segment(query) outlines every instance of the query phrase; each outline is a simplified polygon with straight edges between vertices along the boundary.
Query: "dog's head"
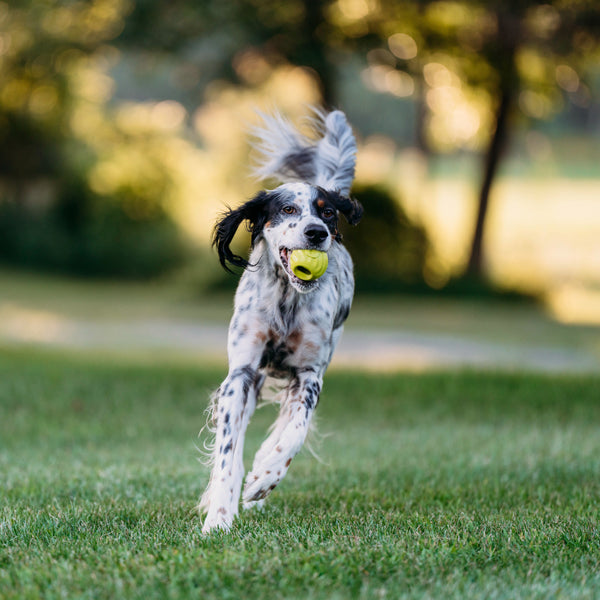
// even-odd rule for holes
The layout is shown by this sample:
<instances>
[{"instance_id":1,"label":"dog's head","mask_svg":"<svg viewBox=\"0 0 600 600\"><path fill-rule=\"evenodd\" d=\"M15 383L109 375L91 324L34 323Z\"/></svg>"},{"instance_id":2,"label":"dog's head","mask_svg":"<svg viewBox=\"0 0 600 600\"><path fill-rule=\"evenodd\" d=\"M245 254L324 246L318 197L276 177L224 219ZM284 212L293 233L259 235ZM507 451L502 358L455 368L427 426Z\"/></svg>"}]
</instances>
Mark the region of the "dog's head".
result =
<instances>
[{"instance_id":1,"label":"dog's head","mask_svg":"<svg viewBox=\"0 0 600 600\"><path fill-rule=\"evenodd\" d=\"M350 224L357 224L362 215L362 207L358 202L335 191L331 191L305 183L286 183L273 190L261 192L251 200L237 209L228 211L217 224L214 235L214 244L218 250L220 262L229 271L229 265L244 267L248 266L247 260L231 251L230 245L235 233L242 222L247 221L254 247L261 239L266 243L268 265L276 269L281 268L294 288L301 292L311 291L318 286L318 280L304 281L293 274L289 264L289 256L292 250L301 249L310 249L328 252L333 244L341 242L338 225L339 214L343 215Z\"/></svg>"},{"instance_id":2,"label":"dog's head","mask_svg":"<svg viewBox=\"0 0 600 600\"><path fill-rule=\"evenodd\" d=\"M272 117L263 116L263 126L253 129L258 141L254 144L262 157L254 172L261 177L274 177L285 183L273 190L260 192L257 196L239 208L226 213L215 229L214 244L218 250L221 264L229 271L228 265L245 267L249 264L245 259L231 252L230 243L240 224L246 220L252 235L252 246L262 239L266 242L270 266L283 269L294 288L303 292L316 289L319 280L305 281L295 276L290 268L289 259L292 250L307 249L328 252L333 243L342 240L338 230L338 219L340 213L352 224L357 224L362 215L362 206L348 196L354 177L356 157L356 141L345 116L340 110L326 114L317 110L311 122L320 138L316 140L302 135L286 120L278 114Z\"/></svg>"}]
</instances>

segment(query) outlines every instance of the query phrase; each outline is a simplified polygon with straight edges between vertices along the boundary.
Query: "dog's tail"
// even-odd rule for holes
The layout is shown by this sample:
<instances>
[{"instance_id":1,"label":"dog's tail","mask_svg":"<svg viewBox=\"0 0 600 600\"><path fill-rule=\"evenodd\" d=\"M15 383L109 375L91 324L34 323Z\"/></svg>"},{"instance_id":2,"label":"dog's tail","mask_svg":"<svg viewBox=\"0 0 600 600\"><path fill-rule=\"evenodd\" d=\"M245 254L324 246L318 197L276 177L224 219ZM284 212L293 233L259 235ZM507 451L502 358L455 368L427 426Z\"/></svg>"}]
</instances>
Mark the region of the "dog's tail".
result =
<instances>
[{"instance_id":1,"label":"dog's tail","mask_svg":"<svg viewBox=\"0 0 600 600\"><path fill-rule=\"evenodd\" d=\"M334 190L346 196L349 194L355 172L356 152L355 138L343 112L336 110L328 114L315 110L315 116L311 121L314 127L321 137L317 140L303 135L287 120L278 113L271 116L262 114L263 124L251 130L258 140L255 146L261 155L259 162L254 169L255 174L261 178L273 177L283 182L306 182L330 190Z\"/></svg>"}]
</instances>

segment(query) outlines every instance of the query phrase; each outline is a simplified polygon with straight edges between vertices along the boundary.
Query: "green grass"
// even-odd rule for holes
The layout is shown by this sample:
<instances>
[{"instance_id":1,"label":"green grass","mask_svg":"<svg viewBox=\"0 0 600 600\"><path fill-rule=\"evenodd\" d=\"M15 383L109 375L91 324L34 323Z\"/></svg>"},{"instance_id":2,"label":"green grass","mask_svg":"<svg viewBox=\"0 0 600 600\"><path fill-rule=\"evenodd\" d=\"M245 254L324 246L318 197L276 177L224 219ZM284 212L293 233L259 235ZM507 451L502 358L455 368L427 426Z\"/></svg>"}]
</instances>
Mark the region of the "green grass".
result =
<instances>
[{"instance_id":1,"label":"green grass","mask_svg":"<svg viewBox=\"0 0 600 600\"><path fill-rule=\"evenodd\" d=\"M197 463L195 445L209 391L219 383L224 370L109 362L94 364L89 358L8 351L0 357L0 598L326 598L598 598L600 594L600 378L471 373L371 375L330 371L318 411L321 463L303 451L263 511L242 515L230 533L203 538L192 508L207 479L207 470ZM257 448L274 414L273 406L258 410L249 430L248 454Z\"/></svg>"}]
</instances>

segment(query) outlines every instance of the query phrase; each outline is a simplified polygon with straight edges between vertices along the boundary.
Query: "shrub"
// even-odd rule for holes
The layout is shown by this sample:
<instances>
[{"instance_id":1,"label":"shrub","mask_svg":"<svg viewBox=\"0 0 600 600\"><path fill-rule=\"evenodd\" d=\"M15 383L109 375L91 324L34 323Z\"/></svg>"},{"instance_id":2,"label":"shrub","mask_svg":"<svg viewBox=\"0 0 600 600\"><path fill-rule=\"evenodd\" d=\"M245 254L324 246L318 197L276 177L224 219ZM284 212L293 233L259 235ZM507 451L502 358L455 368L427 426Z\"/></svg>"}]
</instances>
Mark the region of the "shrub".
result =
<instances>
[{"instance_id":1,"label":"shrub","mask_svg":"<svg viewBox=\"0 0 600 600\"><path fill-rule=\"evenodd\" d=\"M49 270L87 276L103 276L133 278L147 278L161 274L181 263L186 255L186 247L177 226L160 206L155 206L144 214L135 216L126 210L127 204L120 199L100 198L90 191L85 182L76 178L59 187L56 199L46 207L34 207L13 201L0 201L0 259L8 264L42 270Z\"/></svg>"},{"instance_id":2,"label":"shrub","mask_svg":"<svg viewBox=\"0 0 600 600\"><path fill-rule=\"evenodd\" d=\"M357 187L352 194L364 206L364 216L357 227L343 227L344 242L351 254L355 265L356 285L358 290L375 292L402 291L414 288L422 289L426 287L423 277L423 272L428 246L428 240L424 228L410 221L395 198L385 189L375 186Z\"/></svg>"}]
</instances>

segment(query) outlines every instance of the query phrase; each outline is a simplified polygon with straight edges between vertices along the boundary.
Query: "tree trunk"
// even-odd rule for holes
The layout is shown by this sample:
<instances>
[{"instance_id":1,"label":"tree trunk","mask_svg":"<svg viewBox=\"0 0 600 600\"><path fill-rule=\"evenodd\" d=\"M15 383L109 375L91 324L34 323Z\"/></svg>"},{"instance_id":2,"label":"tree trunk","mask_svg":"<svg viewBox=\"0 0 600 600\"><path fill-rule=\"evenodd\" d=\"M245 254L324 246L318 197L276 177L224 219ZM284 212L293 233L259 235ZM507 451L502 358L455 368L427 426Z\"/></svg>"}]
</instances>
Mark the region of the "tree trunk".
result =
<instances>
[{"instance_id":1,"label":"tree trunk","mask_svg":"<svg viewBox=\"0 0 600 600\"><path fill-rule=\"evenodd\" d=\"M500 78L500 99L496 113L496 126L485 157L484 168L484 175L479 194L478 210L476 224L471 246L471 250L465 275L470 278L481 279L483 275L483 265L484 261L483 246L486 218L488 212L490 191L505 147L508 130L508 119L512 106L513 99L518 87L518 79L515 63L515 53L520 42L521 30L520 17L501 10L496 13L498 21L498 46L500 50L497 67Z\"/></svg>"},{"instance_id":2,"label":"tree trunk","mask_svg":"<svg viewBox=\"0 0 600 600\"><path fill-rule=\"evenodd\" d=\"M507 119L511 108L513 91L509 84L502 88L500 102L496 114L496 127L489 146L485 159L484 175L479 195L477 219L466 273L467 276L480 279L483 274L483 246L486 218L488 212L490 192L506 142L507 134Z\"/></svg>"},{"instance_id":3,"label":"tree trunk","mask_svg":"<svg viewBox=\"0 0 600 600\"><path fill-rule=\"evenodd\" d=\"M304 37L306 44L304 51L306 65L315 71L322 104L325 108L335 108L336 97L334 79L334 70L327 55L327 48L320 36L319 27L324 23L324 6L322 0L307 0L305 4Z\"/></svg>"}]
</instances>

